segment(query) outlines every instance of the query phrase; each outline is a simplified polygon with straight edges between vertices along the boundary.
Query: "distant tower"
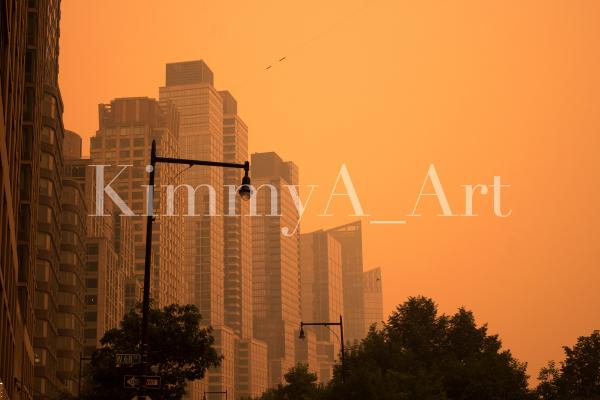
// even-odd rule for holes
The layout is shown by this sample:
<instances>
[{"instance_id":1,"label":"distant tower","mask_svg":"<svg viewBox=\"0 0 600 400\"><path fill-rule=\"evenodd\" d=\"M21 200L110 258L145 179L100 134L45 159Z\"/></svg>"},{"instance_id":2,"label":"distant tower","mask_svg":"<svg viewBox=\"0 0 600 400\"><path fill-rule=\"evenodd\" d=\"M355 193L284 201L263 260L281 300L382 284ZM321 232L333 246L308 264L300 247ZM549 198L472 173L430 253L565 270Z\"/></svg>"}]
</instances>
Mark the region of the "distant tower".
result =
<instances>
[{"instance_id":1,"label":"distant tower","mask_svg":"<svg viewBox=\"0 0 600 400\"><path fill-rule=\"evenodd\" d=\"M283 376L295 363L295 344L300 322L299 251L299 232L293 233L299 217L295 204L286 185L299 185L298 168L293 162L283 162L275 152L251 154L252 185L258 190L255 196L257 216L252 217L253 263L253 285L254 331L256 338L266 341L268 349L269 385L274 386L283 382ZM270 216L272 203L271 189L276 190L277 207L278 215ZM288 236L281 233L283 228L289 228Z\"/></svg>"},{"instance_id":2,"label":"distant tower","mask_svg":"<svg viewBox=\"0 0 600 400\"><path fill-rule=\"evenodd\" d=\"M342 257L342 273L344 314L343 312L345 340L351 342L359 341L364 338L366 333L365 329L364 308L363 282L362 230L360 221L356 221L348 224L330 229L327 232L337 239L341 245Z\"/></svg>"},{"instance_id":3,"label":"distant tower","mask_svg":"<svg viewBox=\"0 0 600 400\"><path fill-rule=\"evenodd\" d=\"M301 282L302 321L331 322L336 322L343 313L342 266L342 248L339 242L328 232L321 230L300 235L300 260ZM315 369L321 382L327 382L333 377L333 366L340 354L340 339L339 332L325 327L314 327L312 329L316 335L317 344L316 353L319 365L309 365L310 369Z\"/></svg>"},{"instance_id":4,"label":"distant tower","mask_svg":"<svg viewBox=\"0 0 600 400\"><path fill-rule=\"evenodd\" d=\"M230 192L230 185L237 188L241 181L243 171L236 169L224 169L224 194L224 264L225 268L224 291L224 312L225 324L233 330L236 336L235 353L235 393L237 398L258 398L267 388L267 348L264 342L253 338L252 287L252 250L251 219L248 215L249 211L249 202L242 201L235 191ZM223 102L223 162L243 163L248 160L248 128L237 112L237 100L227 91L220 91Z\"/></svg>"},{"instance_id":5,"label":"distant tower","mask_svg":"<svg viewBox=\"0 0 600 400\"><path fill-rule=\"evenodd\" d=\"M383 313L383 301L381 268L378 267L364 272L363 277L364 308L365 324L365 329L366 333L370 329L371 325L375 324L377 328L382 328L382 322L384 318Z\"/></svg>"}]
</instances>

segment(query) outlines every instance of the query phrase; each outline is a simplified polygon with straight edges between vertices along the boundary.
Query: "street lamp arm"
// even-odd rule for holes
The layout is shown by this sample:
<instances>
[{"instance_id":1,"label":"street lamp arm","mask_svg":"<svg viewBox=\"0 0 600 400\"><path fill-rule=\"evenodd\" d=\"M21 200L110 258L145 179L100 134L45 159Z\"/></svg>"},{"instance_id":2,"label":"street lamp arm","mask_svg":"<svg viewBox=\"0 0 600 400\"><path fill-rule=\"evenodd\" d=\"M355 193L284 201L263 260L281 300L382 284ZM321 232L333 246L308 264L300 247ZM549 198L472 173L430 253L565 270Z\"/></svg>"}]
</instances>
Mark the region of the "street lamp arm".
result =
<instances>
[{"instance_id":1,"label":"street lamp arm","mask_svg":"<svg viewBox=\"0 0 600 400\"><path fill-rule=\"evenodd\" d=\"M344 335L343 320L341 314L338 322L300 322L300 328L299 339L304 339L305 335L303 327L306 326L326 326L329 330L329 326L340 326L340 337L337 338L340 342L341 348L342 378L343 382L345 379L345 356L344 339Z\"/></svg>"},{"instance_id":2,"label":"street lamp arm","mask_svg":"<svg viewBox=\"0 0 600 400\"><path fill-rule=\"evenodd\" d=\"M249 168L249 163L232 163L211 161L197 160L176 158L156 156L154 161L157 163L180 164L188 165L193 166L209 166L227 168L234 168L248 170Z\"/></svg>"}]
</instances>

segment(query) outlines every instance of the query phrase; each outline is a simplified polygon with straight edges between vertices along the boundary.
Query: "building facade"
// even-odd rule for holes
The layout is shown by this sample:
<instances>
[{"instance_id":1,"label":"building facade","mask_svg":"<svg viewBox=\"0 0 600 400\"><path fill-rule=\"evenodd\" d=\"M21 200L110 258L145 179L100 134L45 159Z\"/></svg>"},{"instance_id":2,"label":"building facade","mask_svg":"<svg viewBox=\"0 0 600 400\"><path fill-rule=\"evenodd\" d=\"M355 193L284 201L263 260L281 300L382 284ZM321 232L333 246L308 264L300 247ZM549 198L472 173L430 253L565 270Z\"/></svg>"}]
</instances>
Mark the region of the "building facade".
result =
<instances>
[{"instance_id":1,"label":"building facade","mask_svg":"<svg viewBox=\"0 0 600 400\"><path fill-rule=\"evenodd\" d=\"M135 286L132 294L124 287L125 293L136 297L136 287L140 287L143 280L145 260L146 214L151 208L155 216L155 223L153 227L152 256L151 297L158 308L174 303L185 304L189 299L183 265L183 219L181 212L182 199L176 199L173 204L173 216L167 216L167 191L161 190L161 185L177 184L177 166L161 164L157 166L155 185L155 196L151 205L147 204L147 176L146 167L149 163L151 143L156 139L158 155L174 157L178 155L178 113L172 104L144 97L114 99L110 104L99 104L100 127L96 134L91 140L91 160L93 165L105 165L103 181L104 188L113 179L112 187L126 206L114 204L114 215L123 215L113 223L112 231L125 232L120 229L115 230L114 224L122 224L124 219L129 219L133 227L134 259L133 277L141 284ZM121 255L126 255L127 250L119 250L127 241L121 237L117 246ZM101 209L97 203L92 212L96 218ZM123 271L127 274L127 260L122 260L124 266ZM120 263L119 258L113 255L113 262ZM102 181L96 176L96 182ZM135 301L129 300L128 305Z\"/></svg>"},{"instance_id":2,"label":"building facade","mask_svg":"<svg viewBox=\"0 0 600 400\"><path fill-rule=\"evenodd\" d=\"M330 233L321 230L300 235L301 302L302 320L308 322L337 322L343 313L342 255L341 244ZM321 382L327 382L333 377L333 366L340 353L340 334L337 328L314 327L309 329L315 330L316 338L316 356L319 362L314 367Z\"/></svg>"},{"instance_id":3,"label":"building facade","mask_svg":"<svg viewBox=\"0 0 600 400\"><path fill-rule=\"evenodd\" d=\"M283 376L295 363L295 345L300 323L300 304L299 237L298 232L294 230L299 218L296 206L287 186L299 184L298 169L292 162L285 162L275 153L252 153L251 160L252 181L256 191L249 206L255 207L256 216L252 216L253 270L253 328L255 337L266 342L268 349L268 371L269 386L273 387L283 382Z\"/></svg>"},{"instance_id":4,"label":"building facade","mask_svg":"<svg viewBox=\"0 0 600 400\"><path fill-rule=\"evenodd\" d=\"M203 384L208 391L227 391L233 398L235 391L234 378L235 364L235 336L243 327L232 319L233 311L229 313L229 321L234 328L225 323L225 280L224 237L223 196L224 172L223 168L195 167L182 173L183 181L193 193L194 212L188 208L185 220L185 257L184 262L191 289L192 302L197 305L203 317L202 324L213 326L216 350L224 357L221 367L208 372L205 382L194 382L191 386L191 398L197 397ZM179 134L181 158L215 161L222 161L224 156L223 114L224 110L223 97L214 87L213 73L202 60L166 64L166 86L158 88L160 99L174 103L180 115ZM244 152L244 137L247 133L244 123L238 118L238 147L228 152L227 156L235 158ZM240 226L233 221L229 228L231 234ZM231 284L229 293L232 300L235 284ZM240 256L247 257L247 253L240 247ZM235 245L231 240L228 245L232 252ZM229 270L232 278L235 274L235 266ZM226 261L232 266L234 254Z\"/></svg>"},{"instance_id":5,"label":"building facade","mask_svg":"<svg viewBox=\"0 0 600 400\"><path fill-rule=\"evenodd\" d=\"M34 80L34 74L31 69L33 61L39 62L34 54L30 54L29 69L25 68L27 43L32 42L37 31L31 28L32 35L28 35L27 19L29 11L27 3L2 0L0 12L0 192L0 328L2 335L0 342L0 396L6 396L12 399L30 399L33 395L34 358L33 345L34 317L33 299L34 295L34 283L35 251L28 251L35 248L36 216L32 214L37 197L36 177L38 164L33 154L39 155L39 129L34 132L31 128L26 133L23 128L25 121L30 124L35 114L33 108L24 108L24 93L25 79L41 88L42 80ZM30 179L30 187L24 187L19 181L21 174ZM31 98L30 106L36 105L35 98Z\"/></svg>"},{"instance_id":6,"label":"building facade","mask_svg":"<svg viewBox=\"0 0 600 400\"><path fill-rule=\"evenodd\" d=\"M235 371L236 399L258 398L268 389L268 363L267 346L265 342L257 339L240 339L236 341L235 360Z\"/></svg>"},{"instance_id":7,"label":"building facade","mask_svg":"<svg viewBox=\"0 0 600 400\"><path fill-rule=\"evenodd\" d=\"M84 342L84 312L86 249L86 228L87 208L85 203L84 190L75 177L71 176L68 161L65 160L61 196L61 229L58 302L57 313L55 322L58 336L56 344L57 366L57 377L64 391L71 394L77 393L79 384L79 364ZM72 144L66 138L64 143Z\"/></svg>"},{"instance_id":8,"label":"building facade","mask_svg":"<svg viewBox=\"0 0 600 400\"><path fill-rule=\"evenodd\" d=\"M377 267L363 273L364 312L365 322L365 331L368 332L371 326L375 325L375 327L381 329L384 320L383 309L382 275L381 268Z\"/></svg>"},{"instance_id":9,"label":"building facade","mask_svg":"<svg viewBox=\"0 0 600 400\"><path fill-rule=\"evenodd\" d=\"M127 310L125 300L125 286L128 279L133 277L134 254L133 228L130 218L117 215L114 211L114 206L107 198L104 204L104 212L106 216L95 217L91 213L96 207L95 169L91 165L90 159L81 159L81 151L69 155L75 158L65 160L65 174L78 183L84 194L85 207L88 211L86 218L86 259L84 271L85 292L84 299L84 349L83 354L88 358L99 345L99 341L107 330L117 328L124 314Z\"/></svg>"},{"instance_id":10,"label":"building facade","mask_svg":"<svg viewBox=\"0 0 600 400\"><path fill-rule=\"evenodd\" d=\"M365 337L366 333L365 327L364 306L363 283L363 265L362 242L362 226L360 220L349 224L326 230L341 244L342 262L343 311L345 340L351 343L359 341Z\"/></svg>"}]
</instances>

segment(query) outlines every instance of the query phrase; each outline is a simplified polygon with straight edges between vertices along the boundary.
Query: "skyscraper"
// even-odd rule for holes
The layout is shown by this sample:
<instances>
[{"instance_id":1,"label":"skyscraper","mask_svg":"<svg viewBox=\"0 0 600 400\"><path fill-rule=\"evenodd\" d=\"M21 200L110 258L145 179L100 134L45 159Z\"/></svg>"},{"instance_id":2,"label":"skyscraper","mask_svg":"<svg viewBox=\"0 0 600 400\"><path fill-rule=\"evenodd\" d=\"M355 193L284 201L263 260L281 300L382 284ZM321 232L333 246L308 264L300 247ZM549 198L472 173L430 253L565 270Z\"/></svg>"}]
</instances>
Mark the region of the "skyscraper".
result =
<instances>
[{"instance_id":1,"label":"skyscraper","mask_svg":"<svg viewBox=\"0 0 600 400\"><path fill-rule=\"evenodd\" d=\"M256 201L256 216L252 217L253 263L253 283L254 333L257 338L266 341L268 349L269 386L275 386L282 382L284 373L295 364L295 341L299 327L300 319L299 248L298 233L293 230L299 219L296 205L286 185L299 185L298 168L291 162L284 162L275 152L252 154L251 165L253 184L257 191L252 201ZM282 234L282 228L286 231L286 235Z\"/></svg>"},{"instance_id":2,"label":"skyscraper","mask_svg":"<svg viewBox=\"0 0 600 400\"><path fill-rule=\"evenodd\" d=\"M135 215L128 217L133 225L135 249L134 254L134 274L138 281L143 281L145 257L145 239L147 203L147 175L145 166L149 164L150 151L152 140L156 140L158 155L174 157L178 155L178 113L172 104L144 97L114 99L110 104L99 104L100 127L96 134L91 140L91 155L92 163L98 165L110 165L105 170L105 186L116 176L112 187ZM184 304L189 300L182 262L183 246L183 223L181 213L182 199L175 199L173 216L167 216L166 199L167 193L163 190L156 190L153 205L156 221L153 229L152 256L151 297L155 302L155 306L160 307L174 303ZM162 185L177 184L177 166L160 163L157 167L155 187L159 189ZM116 214L126 213L115 207Z\"/></svg>"},{"instance_id":3,"label":"skyscraper","mask_svg":"<svg viewBox=\"0 0 600 400\"><path fill-rule=\"evenodd\" d=\"M203 317L202 324L214 326L215 348L224 357L220 367L209 372L205 381L192 383L191 398L200 397L200 385L206 384L209 391L227 391L230 395L235 393L234 377L235 363L234 351L235 345L235 331L225 323L225 309L224 305L225 289L223 206L223 182L224 172L223 168L195 167L182 174L185 184L190 185L194 191L195 216L185 216L185 255L184 262L191 288L192 302L197 305ZM158 88L160 99L170 101L176 106L180 116L179 126L180 156L184 158L214 161L220 161L224 158L223 145L223 98L213 85L213 73L202 60L166 64L166 86ZM247 134L242 131L238 147L228 154L229 158L239 156L244 151L243 136ZM240 119L238 123L238 130L246 129ZM236 330L246 329L234 323Z\"/></svg>"},{"instance_id":4,"label":"skyscraper","mask_svg":"<svg viewBox=\"0 0 600 400\"><path fill-rule=\"evenodd\" d=\"M233 330L236 336L235 343L235 393L237 398L259 397L267 388L267 348L265 343L253 337L252 320L252 252L251 219L249 215L249 203L241 200L236 190L229 191L231 186L237 188L241 181L242 171L238 169L225 169L223 194L224 204L224 260L225 264L224 283L224 312L225 324ZM223 162L243 163L248 160L248 130L246 125L237 113L237 100L227 91L220 91L223 102Z\"/></svg>"},{"instance_id":5,"label":"skyscraper","mask_svg":"<svg viewBox=\"0 0 600 400\"><path fill-rule=\"evenodd\" d=\"M196 188L201 185L208 185L215 190L200 188L195 195L195 214L202 215L197 217L185 216L185 263L192 288L193 302L198 306L203 317L203 323L216 327L224 325L223 212L223 195L221 189L223 185L223 168L195 167L182 174L184 183ZM203 61L191 61L170 64L166 64L166 86L158 88L160 99L171 101L177 108L180 115L179 132L180 154L181 158L220 161L223 156L223 102L221 96L213 85L213 73ZM208 215L212 203L215 215ZM214 203L209 199L212 194Z\"/></svg>"},{"instance_id":6,"label":"skyscraper","mask_svg":"<svg viewBox=\"0 0 600 400\"><path fill-rule=\"evenodd\" d=\"M363 273L364 312L365 322L365 331L367 332L374 323L380 329L384 318L383 313L383 304L382 281L381 268L377 267Z\"/></svg>"},{"instance_id":7,"label":"skyscraper","mask_svg":"<svg viewBox=\"0 0 600 400\"><path fill-rule=\"evenodd\" d=\"M229 185L236 187L241 183L242 171L238 169L224 169L224 210L225 214L224 223L224 247L225 275L224 288L225 324L231 327L239 338L252 338L252 258L251 221L248 215L248 202L242 201L235 190L231 191L233 196L229 196ZM248 160L248 130L246 125L237 113L237 102L228 91L220 91L223 102L223 162L242 163Z\"/></svg>"},{"instance_id":8,"label":"skyscraper","mask_svg":"<svg viewBox=\"0 0 600 400\"><path fill-rule=\"evenodd\" d=\"M350 342L360 341L366 334L365 328L364 309L363 283L362 229L360 221L347 224L327 230L341 244L342 262L343 309L345 339Z\"/></svg>"},{"instance_id":9,"label":"skyscraper","mask_svg":"<svg viewBox=\"0 0 600 400\"><path fill-rule=\"evenodd\" d=\"M342 262L341 244L330 233L321 230L300 235L301 304L303 321L330 322L337 322L343 313ZM313 366L316 370L320 381L325 382L329 381L333 375L333 365L340 352L340 335L332 330L324 327L313 328L316 335L316 354L318 358L318 365Z\"/></svg>"}]
</instances>

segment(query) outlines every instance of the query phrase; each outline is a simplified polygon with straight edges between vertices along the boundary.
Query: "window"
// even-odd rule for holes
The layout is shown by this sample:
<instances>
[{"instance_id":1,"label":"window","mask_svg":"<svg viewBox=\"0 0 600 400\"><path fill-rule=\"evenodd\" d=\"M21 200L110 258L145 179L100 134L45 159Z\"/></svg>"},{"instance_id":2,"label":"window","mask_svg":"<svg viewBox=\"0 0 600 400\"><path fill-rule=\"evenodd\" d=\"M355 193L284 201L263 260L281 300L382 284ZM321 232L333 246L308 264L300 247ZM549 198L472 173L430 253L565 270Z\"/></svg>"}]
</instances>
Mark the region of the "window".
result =
<instances>
[{"instance_id":1,"label":"window","mask_svg":"<svg viewBox=\"0 0 600 400\"><path fill-rule=\"evenodd\" d=\"M86 288L97 288L98 286L98 280L95 278L89 278L87 279L86 280Z\"/></svg>"},{"instance_id":2,"label":"window","mask_svg":"<svg viewBox=\"0 0 600 400\"><path fill-rule=\"evenodd\" d=\"M88 321L93 322L97 321L97 312L86 312L85 315L85 319L86 323Z\"/></svg>"},{"instance_id":3,"label":"window","mask_svg":"<svg viewBox=\"0 0 600 400\"><path fill-rule=\"evenodd\" d=\"M40 185L41 193L48 196L52 196L53 188L53 182L47 179L42 178L40 181Z\"/></svg>"},{"instance_id":4,"label":"window","mask_svg":"<svg viewBox=\"0 0 600 400\"><path fill-rule=\"evenodd\" d=\"M56 99L51 95L45 95L43 103L43 115L49 117L56 120L57 112Z\"/></svg>"},{"instance_id":5,"label":"window","mask_svg":"<svg viewBox=\"0 0 600 400\"><path fill-rule=\"evenodd\" d=\"M37 237L38 249L45 250L51 250L51 239L49 234L45 232L38 232Z\"/></svg>"},{"instance_id":6,"label":"window","mask_svg":"<svg viewBox=\"0 0 600 400\"><path fill-rule=\"evenodd\" d=\"M42 167L47 169L52 170L54 169L54 157L51 155L47 153L42 153L41 160L41 165Z\"/></svg>"},{"instance_id":7,"label":"window","mask_svg":"<svg viewBox=\"0 0 600 400\"><path fill-rule=\"evenodd\" d=\"M55 139L56 135L55 131L53 128L46 126L45 125L42 129L42 141L46 143L53 144L55 143Z\"/></svg>"},{"instance_id":8,"label":"window","mask_svg":"<svg viewBox=\"0 0 600 400\"><path fill-rule=\"evenodd\" d=\"M90 255L97 255L98 253L98 245L96 244L88 244L87 249L87 253Z\"/></svg>"}]
</instances>

